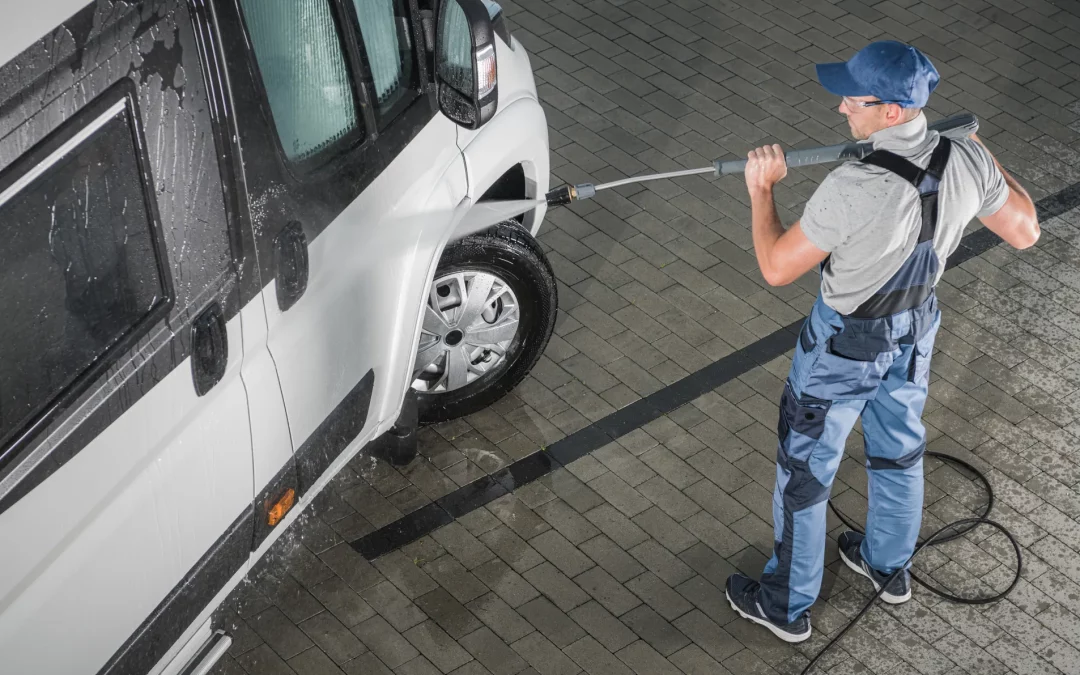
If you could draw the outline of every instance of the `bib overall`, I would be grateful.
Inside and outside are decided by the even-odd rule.
[[[926,433],[921,418],[927,395],[931,352],[941,319],[934,288],[940,264],[933,244],[938,218],[938,188],[952,147],[948,139],[941,137],[925,170],[895,154],[878,150],[861,160],[899,175],[919,192],[923,219],[915,249],[889,281],[850,315],[840,315],[818,298],[801,331],[780,406],[776,481],[773,498],[774,550],[761,579],[760,606],[769,619],[783,625],[796,619],[816,601],[821,585],[826,535],[826,502],[850,432],[858,418],[862,417],[869,484],[866,536],[860,553],[871,567],[886,574],[903,565],[912,554],[920,531],[923,500],[923,457]]]

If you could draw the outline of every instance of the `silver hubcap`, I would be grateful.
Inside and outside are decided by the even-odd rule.
[[[436,279],[430,289],[414,369],[413,389],[428,393],[453,391],[469,384],[499,366],[506,359],[506,353],[518,330],[520,317],[518,301],[510,286],[503,280],[489,273],[476,271],[463,271]]]

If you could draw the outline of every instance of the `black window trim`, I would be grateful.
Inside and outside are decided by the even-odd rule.
[[[315,181],[334,171],[355,152],[359,152],[374,144],[378,136],[377,125],[369,98],[367,87],[362,84],[365,76],[357,73],[358,65],[349,36],[353,31],[344,29],[342,9],[337,0],[326,0],[331,9],[331,13],[348,74],[348,79],[357,109],[357,125],[355,129],[312,156],[302,160],[290,159],[281,142],[270,105],[269,98],[247,26],[247,19],[240,0],[234,0],[236,16],[239,21],[239,29],[244,41],[247,68],[257,95],[259,109],[266,119],[273,138],[275,153],[284,168],[287,175],[298,182]]]
[[[137,91],[129,78],[123,78],[73,114],[56,129],[0,172],[0,206],[69,153],[90,139],[122,111],[126,114],[133,144],[157,268],[162,283],[163,295],[150,310],[98,356],[89,367],[77,374],[21,427],[0,441],[0,482],[5,482],[19,467],[37,438],[112,366],[140,340],[169,315],[175,304],[175,292],[169,267],[163,227],[152,187],[154,183],[149,170],[149,159],[136,99]]]
[[[243,196],[236,216],[244,222],[245,232],[254,232],[253,247],[258,251],[264,244],[260,233],[254,231],[251,210],[252,191],[265,177],[254,179],[252,173],[263,174],[269,171],[268,164],[273,163],[271,181],[293,181],[284,187],[287,193],[295,187],[303,191],[341,184],[343,175],[350,174],[348,200],[335,204],[332,217],[302,220],[310,245],[345,207],[372,184],[387,167],[440,112],[435,87],[429,86],[384,131],[371,133],[362,145],[343,153],[312,174],[298,176],[289,170],[278,138],[265,138],[276,135],[272,119],[264,114],[268,103],[260,80],[251,69],[253,53],[243,26],[239,1],[208,2],[204,0],[191,0],[208,5],[206,19],[211,23],[214,39],[212,48],[222,66],[221,73],[210,73],[207,77],[219,77],[228,109],[215,123],[223,126],[222,134],[233,146],[232,169],[223,179],[232,182],[225,188]],[[248,288],[247,293],[261,292],[275,277],[275,272],[264,258],[258,258],[258,289]],[[414,42],[418,50],[425,50],[416,0],[409,0],[413,18]],[[421,83],[429,82],[430,64],[425,60],[420,63]],[[250,127],[258,127],[257,138],[246,138],[246,132]],[[258,169],[251,165],[253,155],[260,156]],[[352,41],[348,31],[342,35],[347,45]],[[258,143],[257,147],[248,147],[249,142]]]
[[[420,52],[417,37],[423,34],[418,32],[419,19],[414,0],[389,0],[395,4],[395,18],[398,2],[403,6],[408,24],[413,57],[413,66],[411,80],[405,90],[405,95],[392,106],[387,113],[379,113],[375,87],[362,30],[353,0],[335,0],[341,4],[341,11],[351,25],[346,37],[364,87],[377,131],[373,135],[376,139],[379,134],[393,126],[416,101],[425,95],[424,85],[425,69],[421,66],[424,55]]]

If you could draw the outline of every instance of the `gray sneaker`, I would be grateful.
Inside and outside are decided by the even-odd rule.
[[[838,539],[840,557],[851,570],[871,580],[876,591],[880,591],[890,575],[879,572],[868,565],[861,555],[861,545],[864,539],[864,535],[848,531],[841,534]],[[901,604],[911,599],[911,581],[909,572],[905,570],[895,578],[881,595],[882,600],[890,604]]]

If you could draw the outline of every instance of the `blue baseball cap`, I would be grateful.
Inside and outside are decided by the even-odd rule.
[[[921,108],[925,106],[931,93],[938,84],[940,76],[930,60],[915,47],[895,41],[878,41],[870,44],[858,52],[847,62],[822,64],[816,64],[818,79],[829,92],[841,96],[874,96],[885,102],[896,103],[905,108]]]

